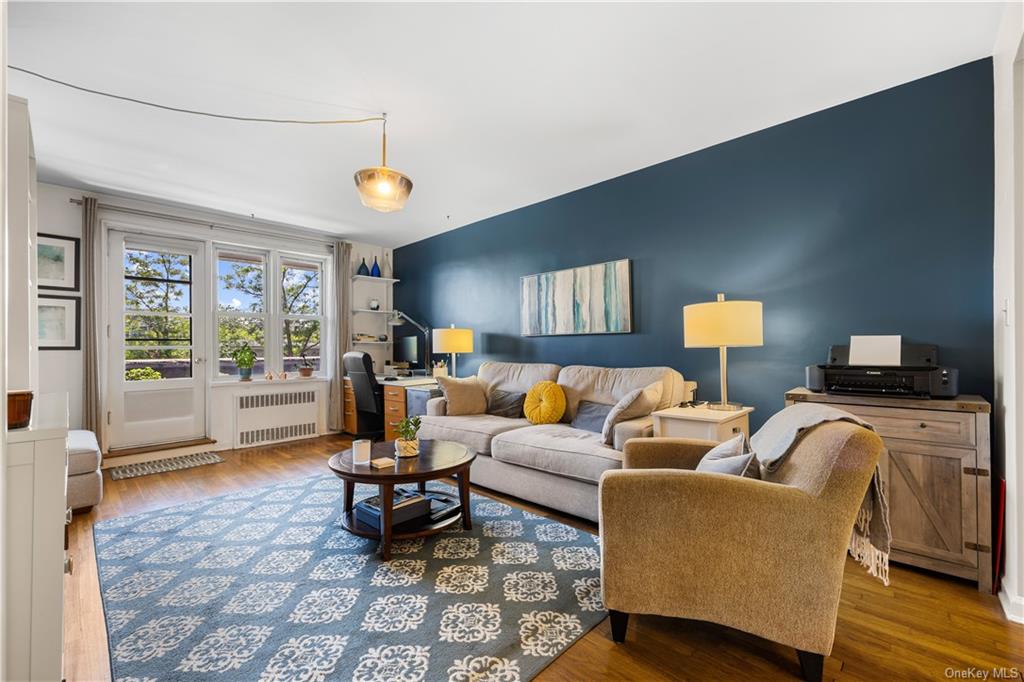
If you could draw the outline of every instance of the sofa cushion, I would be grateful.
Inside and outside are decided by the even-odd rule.
[[[67,437],[68,457],[68,475],[72,476],[99,470],[101,463],[101,452],[96,437],[91,431],[81,430],[70,430]]]
[[[493,389],[487,396],[487,413],[492,415],[511,418],[520,418],[524,416],[524,405],[526,394],[522,392],[516,392],[499,389]]]
[[[493,389],[524,393],[528,392],[532,386],[541,381],[555,381],[561,369],[559,365],[546,363],[523,363],[486,361],[481,364],[478,370],[477,376],[489,394]]]
[[[657,405],[661,397],[663,386],[662,382],[654,382],[642,389],[634,389],[628,393],[611,408],[602,429],[602,436],[606,445],[613,445],[614,430],[616,423],[650,415]]]
[[[529,426],[527,419],[513,419],[491,415],[482,414],[463,416],[422,416],[420,429],[418,435],[420,439],[451,440],[462,444],[481,454],[490,454],[492,438],[498,434],[511,430]]]
[[[660,381],[663,386],[662,394],[655,409],[662,409],[678,404],[682,399],[685,391],[684,380],[680,373],[668,367],[610,368],[587,366],[566,366],[559,373],[557,382],[565,390],[567,401],[566,413],[562,420],[569,424],[575,416],[578,404],[582,400],[611,405],[615,404],[632,390],[645,388],[653,382]]]
[[[474,377],[463,378],[437,377],[437,381],[447,403],[447,414],[454,416],[484,414],[487,410],[487,398],[483,385]]]
[[[559,422],[564,413],[566,400],[563,389],[553,381],[541,381],[532,387],[527,393],[523,408],[526,418],[533,424],[547,424]]]
[[[601,434],[609,413],[613,408],[613,406],[587,401],[581,401],[578,407],[576,415],[571,424],[573,428],[589,431]]]
[[[566,424],[546,424],[508,431],[495,436],[491,444],[491,455],[495,460],[539,470],[594,484],[598,483],[604,471],[621,468],[622,453],[603,444],[600,434],[573,428]]]

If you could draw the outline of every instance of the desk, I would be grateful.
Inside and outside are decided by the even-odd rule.
[[[378,375],[376,379],[383,389],[385,420],[385,440],[393,440],[397,435],[394,429],[396,423],[407,416],[406,397],[406,387],[436,386],[436,380],[431,377],[400,377],[393,381],[385,381],[384,375]],[[343,397],[344,407],[344,431],[351,434],[355,434],[357,430],[357,420],[354,391],[350,379],[346,377],[344,381]]]

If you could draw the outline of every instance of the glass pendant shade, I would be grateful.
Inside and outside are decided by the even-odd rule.
[[[382,212],[391,212],[401,210],[411,194],[413,183],[405,174],[385,166],[379,166],[361,169],[355,173],[354,179],[362,204],[367,207]]]
[[[356,172],[354,178],[361,202],[364,206],[380,212],[392,212],[401,210],[410,196],[413,184],[410,178],[404,174],[387,166],[387,139],[386,128],[387,122],[385,113],[382,132],[381,166],[365,168]]]

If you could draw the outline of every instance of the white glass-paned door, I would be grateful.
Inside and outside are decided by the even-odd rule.
[[[112,232],[109,267],[110,279],[109,326],[110,445],[114,448],[189,440],[206,436],[205,314],[205,284],[204,251],[201,244],[184,240],[148,239]]]

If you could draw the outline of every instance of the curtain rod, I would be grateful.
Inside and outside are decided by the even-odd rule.
[[[240,227],[231,225],[171,214],[103,203],[97,203],[97,208],[125,213],[166,220],[172,220],[215,229],[219,229],[243,233],[253,233],[269,237],[281,237],[282,235],[270,231],[257,228]],[[309,241],[333,246],[336,240],[323,237],[301,234],[292,236]],[[84,203],[82,199],[71,197],[69,203],[80,205]],[[293,227],[283,226],[290,230],[295,231]]]

